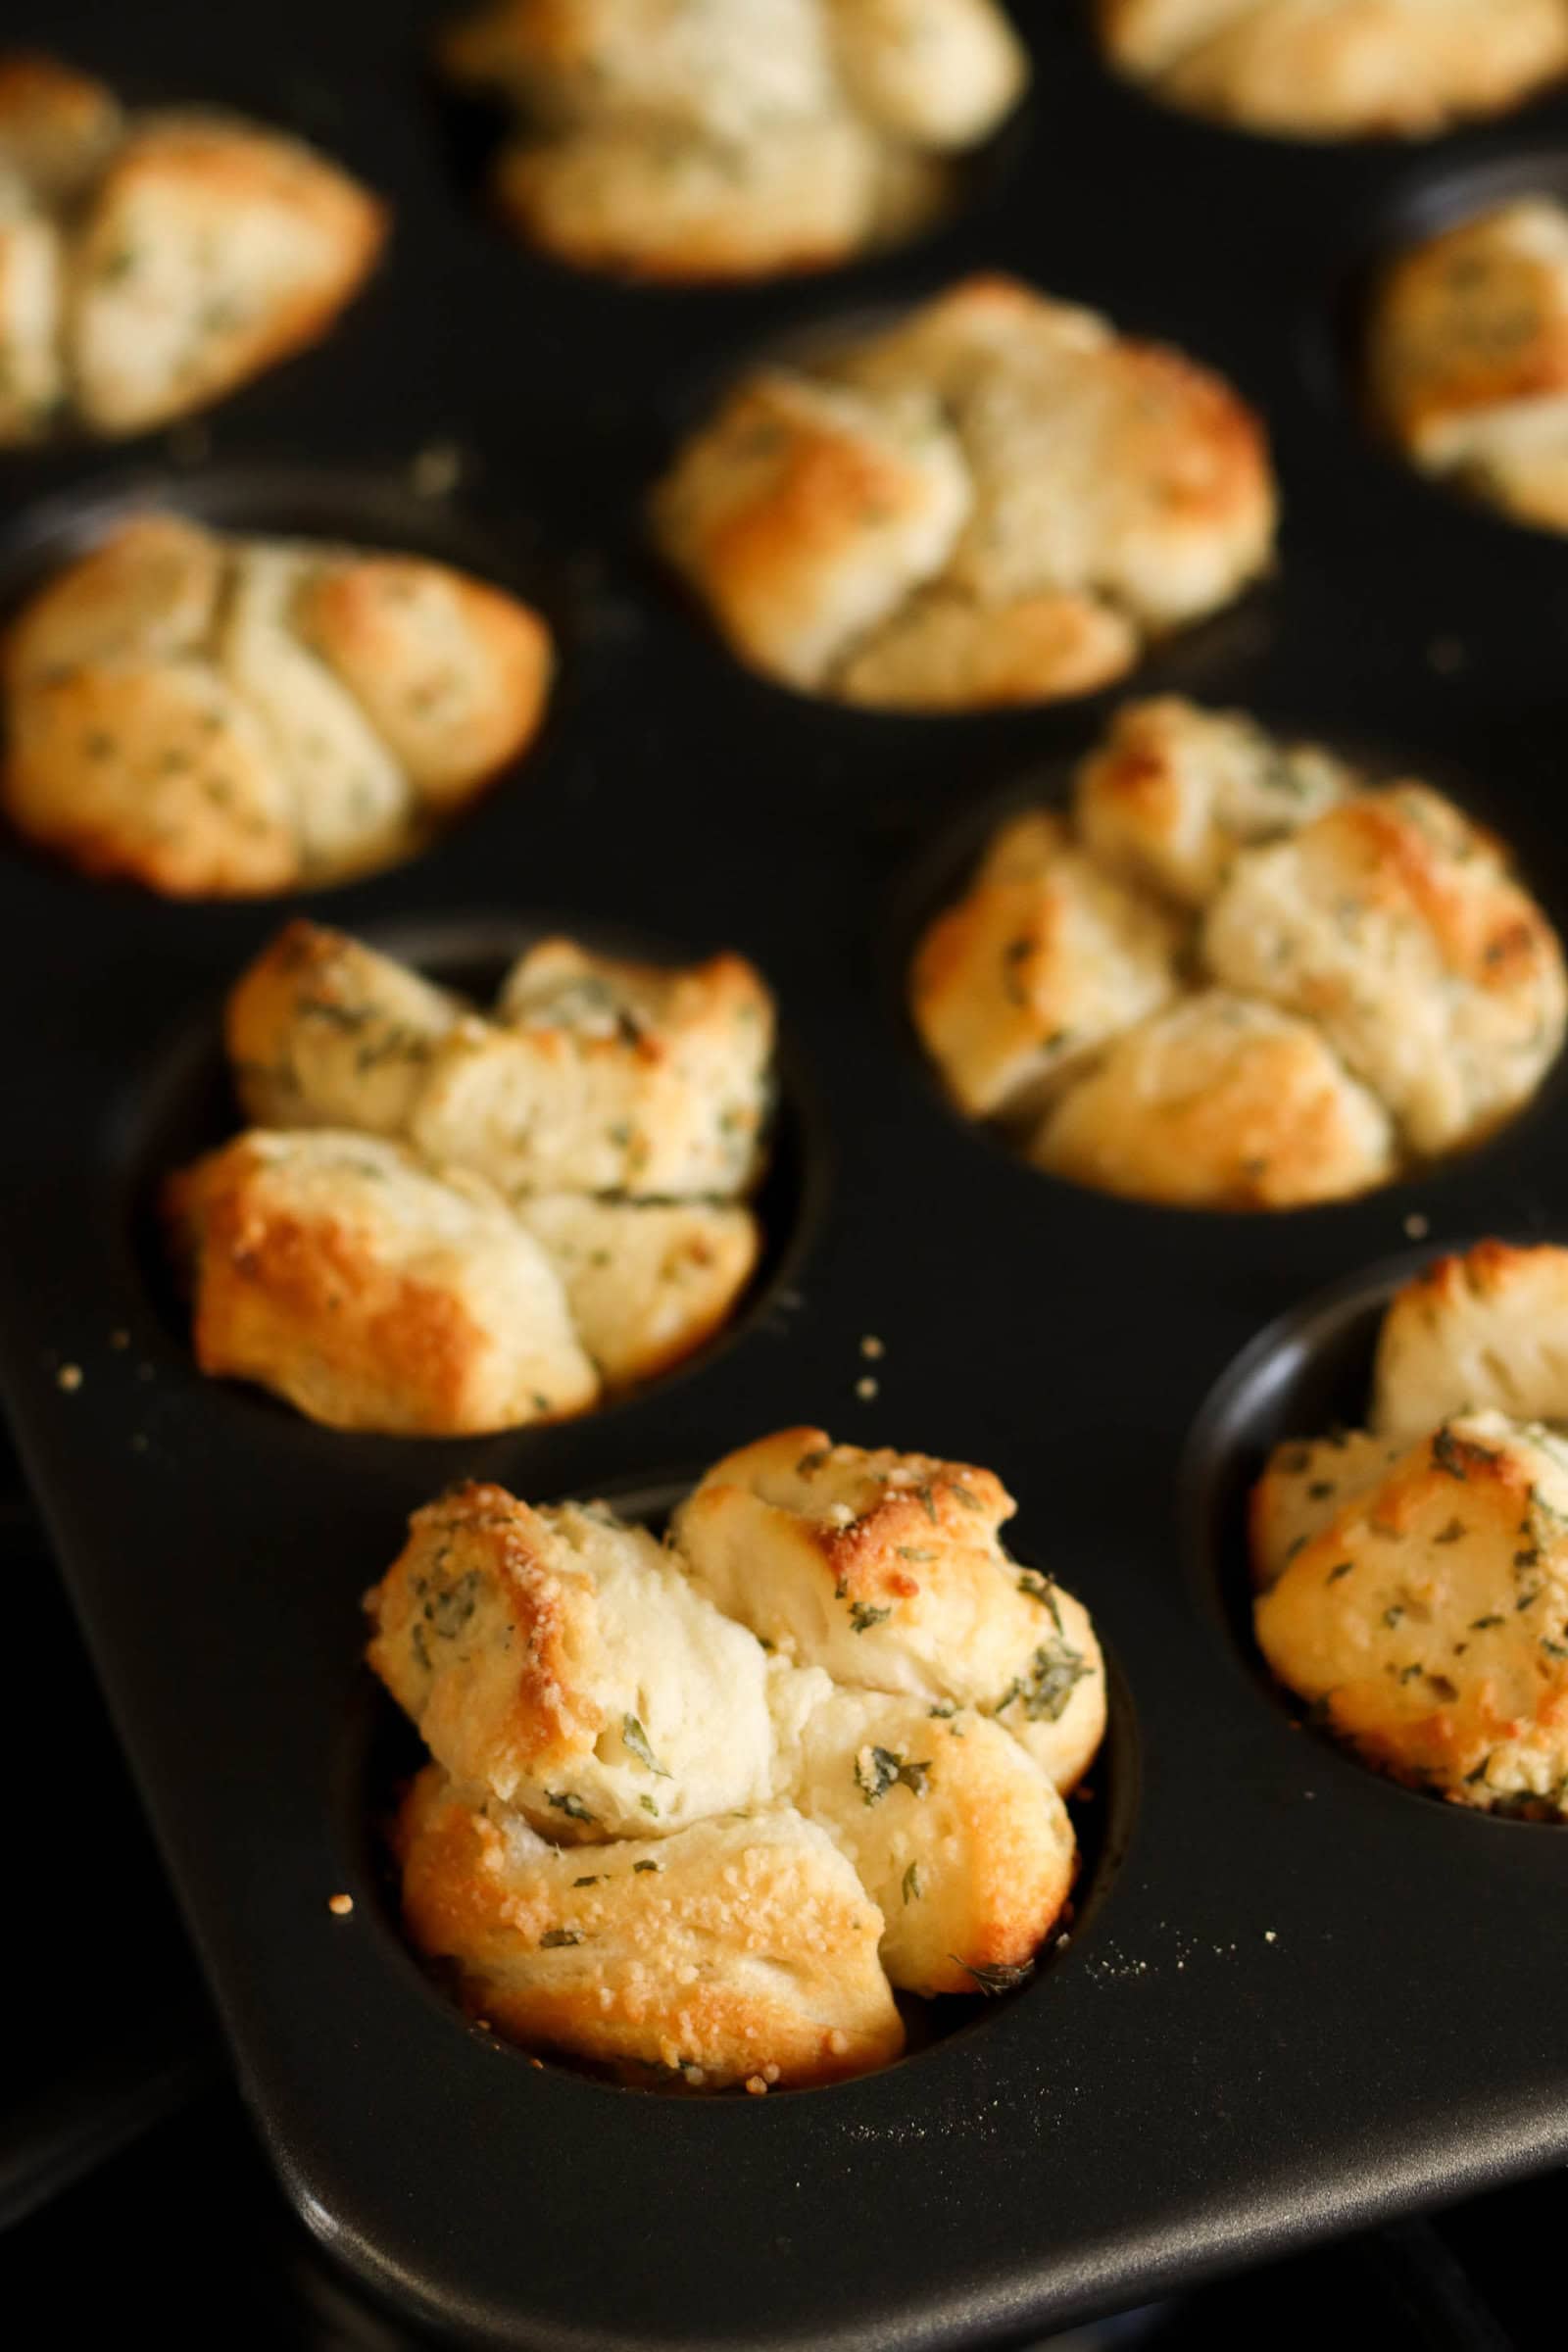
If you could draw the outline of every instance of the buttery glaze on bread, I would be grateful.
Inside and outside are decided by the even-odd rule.
[[[169,1185],[170,1219],[195,1294],[195,1347],[204,1371],[258,1381],[331,1426],[451,1436],[574,1413],[681,1360],[725,1321],[758,1263],[761,1231],[743,1198],[760,1176],[771,1080],[773,1004],[757,972],[733,955],[678,970],[599,956],[563,938],[537,942],[508,974],[493,1016],[347,936],[294,921],[263,953],[230,994],[225,1032],[235,1092],[254,1128]]]
[[[1525,196],[1483,213],[1413,246],[1389,269],[1371,306],[1368,340],[1368,387],[1378,419],[1416,466],[1482,497],[1517,519],[1568,532],[1568,207],[1551,196]]]
[[[501,96],[516,110],[518,129],[499,160],[494,180],[503,212],[525,238],[576,267],[666,280],[738,279],[830,266],[916,229],[945,202],[953,177],[952,157],[981,141],[1014,105],[1028,77],[1025,53],[993,0],[488,0],[444,38],[442,61],[455,80]]]
[[[374,197],[300,141],[216,112],[187,111],[125,116],[104,85],[42,58],[0,60],[0,443],[31,441],[73,416],[92,434],[121,435],[148,430],[204,407],[320,337],[366,278],[385,241],[386,212]]]
[[[1277,743],[1251,720],[1165,698],[1126,707],[1077,774],[1072,821],[1037,810],[1009,820],[996,835],[966,894],[932,922],[911,963],[910,1005],[915,1026],[960,1110],[1002,1120],[1037,1164],[1075,1181],[1133,1198],[1208,1208],[1281,1208],[1348,1196],[1390,1179],[1405,1164],[1477,1142],[1529,1101],[1562,1045],[1568,995],[1561,946],[1544,912],[1509,872],[1503,848],[1427,786],[1406,782],[1376,788],[1319,748]]]
[[[484,583],[422,558],[222,536],[171,514],[129,519],[45,585],[12,624],[1,651],[8,739],[0,796],[18,829],[95,875],[124,877],[171,895],[250,895],[343,878],[406,854],[527,748],[541,721],[553,665],[549,633],[531,610]]]
[[[408,1934],[421,1953],[454,1967],[464,2006],[508,2038],[607,2066],[634,2081],[716,2089],[737,2082],[793,2087],[837,2081],[890,2062],[904,2050],[904,2027],[876,1950],[883,1921],[853,1868],[825,1832],[787,1807],[698,1822],[674,1838],[575,1850],[549,1843],[516,1815],[462,1790],[431,1765],[412,1785],[394,1832]],[[610,1865],[587,1872],[585,1858]]]
[[[1278,1446],[1251,1500],[1258,1642],[1276,1674],[1373,1764],[1457,1803],[1554,1818],[1568,1816],[1568,1252],[1550,1244],[1520,1248],[1493,1241],[1434,1261],[1396,1293],[1384,1317],[1375,1361],[1372,1429]]]
[[[1276,491],[1259,423],[1225,383],[1175,352],[1120,336],[1105,320],[999,275],[965,280],[892,327],[794,369],[763,368],[741,381],[680,454],[653,498],[653,525],[665,554],[703,601],[733,652],[763,674],[803,691],[887,708],[962,710],[1091,692],[1131,667],[1145,641],[1217,609],[1268,565],[1273,540]]]
[[[707,2087],[804,2083],[882,2064],[903,2046],[890,1985],[928,1996],[1019,1982],[1067,1901],[1076,1866],[1074,1831],[1060,1796],[1099,1746],[1104,1716],[1102,1666],[1086,1612],[1050,1579],[1005,1561],[994,1529],[1012,1506],[992,1474],[920,1455],[868,1454],[800,1430],[744,1449],[709,1474],[662,1545],[598,1502],[531,1508],[496,1485],[463,1486],[414,1516],[406,1548],[371,1594],[369,1662],[419,1729],[435,1759],[410,1790],[396,1832],[407,1927],[422,1952],[454,1965],[465,2004],[506,2034],[597,2063]],[[808,1444],[827,1487],[883,1495],[861,1515],[868,1536],[886,1549],[905,1505],[977,1514],[977,1529],[887,1554],[927,1574],[938,1604],[922,1618],[907,1590],[892,1643],[871,1639],[893,1611],[850,1597],[851,1648],[827,1639],[768,1641],[742,1617],[716,1559],[708,1496]],[[777,1540],[758,1544],[748,1596],[756,1614],[774,1595],[781,1624],[803,1621],[797,1571]],[[968,1686],[989,1690],[984,1710],[941,1693]]]
[[[1568,73],[1568,9],[1562,0],[1097,0],[1102,36],[1113,63],[1169,103],[1253,131],[1306,139],[1331,139],[1380,134],[1430,135],[1460,120],[1502,112]]]

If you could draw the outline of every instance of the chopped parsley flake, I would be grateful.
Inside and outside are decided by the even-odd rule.
[[[623,1716],[622,1737],[624,1744],[644,1767],[659,1777],[672,1777],[668,1770],[659,1762],[653,1751],[643,1727],[636,1716],[628,1713]]]

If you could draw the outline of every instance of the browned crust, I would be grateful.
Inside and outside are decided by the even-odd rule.
[[[515,1675],[515,1694],[504,1734],[509,1757],[529,1773],[590,1753],[604,1723],[602,1709],[584,1692],[572,1659],[572,1630],[558,1577],[547,1562],[545,1531],[530,1509],[498,1485],[467,1481],[411,1516],[409,1542],[381,1582],[365,1598],[376,1631],[367,1652],[370,1665],[415,1715],[402,1667],[401,1639],[420,1586],[434,1577],[445,1585],[473,1570],[497,1591],[516,1639],[509,1661]],[[564,1838],[572,1833],[564,1816],[559,1834]]]

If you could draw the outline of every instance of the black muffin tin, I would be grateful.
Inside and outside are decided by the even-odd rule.
[[[1234,704],[1446,785],[1506,835],[1559,928],[1568,928],[1561,795],[1568,549],[1417,481],[1363,430],[1346,332],[1371,255],[1518,156],[1561,177],[1568,101],[1421,148],[1271,145],[1168,115],[1102,73],[1075,10],[1029,7],[1037,87],[936,234],[847,271],[744,290],[662,293],[575,277],[525,255],[476,208],[473,132],[424,74],[429,12],[386,0],[119,10],[16,0],[7,25],[149,98],[217,98],[315,134],[396,202],[388,261],[327,341],[189,428],[118,451],[79,444],[0,461],[7,600],[125,497],[150,488],[225,523],[360,535],[456,556],[537,596],[561,631],[564,677],[540,747],[421,860],[304,901],[184,906],[87,883],[9,843],[0,848],[0,935],[10,1005],[10,1228],[0,1273],[0,1352],[19,1436],[268,2147],[318,2237],[403,2313],[464,2342],[595,2352],[661,2346],[902,2348],[1022,2343],[1054,2325],[1568,2156],[1568,2040],[1560,1997],[1568,1847],[1555,1831],[1462,1814],[1382,1783],[1292,1719],[1250,1650],[1236,1509],[1268,1439],[1356,1406],[1377,1267],[1410,1243],[1553,1231],[1568,1134],[1564,1074],[1484,1151],[1359,1201],[1271,1219],[1167,1212],[1078,1192],[1034,1174],[948,1110],[907,1031],[900,983],[914,935],[1021,788],[1058,792],[1112,703],[922,721],[817,706],[747,676],[649,558],[638,502],[674,436],[748,353],[839,318],[908,302],[973,269],[1006,268],[1212,362],[1268,418],[1286,504],[1278,576],[1152,658],[1131,687]],[[841,2087],[766,2098],[673,2102],[535,2065],[466,2026],[399,1943],[377,1849],[389,1720],[361,1664],[360,1595],[398,1549],[405,1514],[456,1476],[497,1477],[529,1497],[608,1492],[654,1503],[727,1447],[790,1421],[994,1464],[1020,1498],[1015,1545],[1084,1595],[1112,1659],[1112,1711],[1071,1936],[1028,1985],[897,2067]],[[342,1438],[194,1371],[149,1216],[162,1169],[238,1123],[222,1082],[217,1014],[232,976],[296,906],[452,973],[477,972],[546,923],[692,956],[734,944],[778,990],[789,1048],[763,1277],[733,1328],[678,1374],[588,1420],[468,1444]],[[416,496],[410,466],[430,447],[462,454],[451,497]],[[1348,1276],[1348,1302],[1302,1314],[1299,1301]],[[93,1866],[91,1819],[61,1823]]]

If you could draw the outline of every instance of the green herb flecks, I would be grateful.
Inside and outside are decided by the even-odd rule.
[[[642,1765],[657,1776],[666,1778],[672,1777],[668,1770],[660,1763],[653,1751],[642,1724],[634,1714],[626,1713],[622,1720],[622,1737],[624,1744]]]

